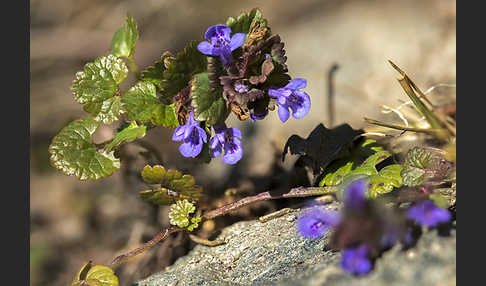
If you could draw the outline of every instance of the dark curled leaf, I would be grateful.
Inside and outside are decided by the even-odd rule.
[[[249,78],[249,82],[254,85],[265,82],[267,78],[268,75],[273,71],[274,67],[274,65],[271,57],[266,57],[261,67],[261,74],[258,76],[252,76]]]
[[[201,73],[194,76],[190,93],[191,101],[191,105],[194,109],[194,116],[197,121],[207,121],[208,125],[213,125],[220,121],[224,121],[226,113],[226,103],[222,95],[222,89],[214,90],[210,87],[208,73]]]
[[[118,119],[121,112],[120,102],[119,98],[111,98],[115,95],[119,93],[118,85],[125,80],[128,74],[128,69],[123,60],[112,55],[98,57],[94,62],[85,64],[84,70],[76,73],[76,78],[71,85],[71,89],[77,102],[83,104],[85,110],[93,115],[97,121],[101,121],[106,124],[110,124],[114,121]]]
[[[240,14],[237,18],[229,17],[226,22],[226,25],[232,29],[232,33],[243,33],[247,34],[247,39],[249,34],[257,30],[260,34],[262,28],[266,28],[266,33],[270,35],[270,29],[267,25],[267,20],[263,18],[263,16],[260,10],[255,8],[248,13],[244,13]]]
[[[154,84],[158,91],[160,88],[160,82],[162,81],[163,77],[163,73],[165,70],[167,65],[170,61],[174,59],[173,55],[169,52],[167,51],[162,54],[162,55],[160,60],[155,62],[153,66],[150,66],[141,73],[141,77],[143,81],[148,81]]]
[[[166,170],[163,166],[157,165],[152,167],[147,165],[144,168],[142,172],[142,177],[145,182],[149,184],[160,185],[160,188],[140,192],[140,196],[144,199],[155,204],[170,204],[182,199],[197,200],[202,197],[202,191],[201,187],[195,185],[195,180],[193,176],[189,175],[182,175],[182,173],[176,170]]]
[[[192,83],[186,87],[179,92],[174,98],[175,104],[176,104],[175,108],[175,112],[177,116],[178,122],[182,125],[186,123],[189,115],[190,104],[191,100],[190,93],[192,85]]]
[[[308,138],[304,139],[297,135],[292,135],[285,144],[282,156],[282,162],[285,158],[285,156],[289,150],[292,155],[299,154],[305,165],[311,167],[315,175],[319,173],[330,163],[339,157],[341,151],[349,146],[350,143],[359,135],[364,132],[361,130],[353,130],[347,123],[328,130],[323,124],[319,124],[311,133]]]
[[[221,87],[220,80],[220,76],[224,74],[224,72],[223,67],[220,61],[215,57],[207,57],[208,66],[207,70],[210,83],[209,84],[211,88],[215,90],[220,88]]]
[[[139,37],[137,24],[131,16],[126,15],[126,21],[124,25],[115,33],[112,39],[111,48],[112,49],[111,53],[118,57],[123,57],[128,58],[133,57],[135,50],[136,44]]]
[[[160,83],[160,87],[162,96],[165,100],[171,101],[175,95],[187,86],[193,75],[207,71],[207,57],[196,49],[200,41],[192,41],[183,51],[178,53],[174,59],[167,61],[166,69],[163,73],[163,77]]]
[[[440,153],[432,149],[420,147],[414,147],[407,152],[401,173],[404,185],[409,186],[417,186],[425,182],[435,181],[439,183],[443,181],[447,176],[452,166],[452,164],[444,159]]]
[[[81,119],[73,121],[61,130],[53,139],[49,147],[50,159],[51,164],[66,175],[74,175],[81,180],[96,180],[110,175],[120,168],[120,160],[114,157],[114,151],[109,152],[103,149],[97,150],[96,146],[91,141],[91,137],[98,127],[99,123],[90,117],[86,117]]]

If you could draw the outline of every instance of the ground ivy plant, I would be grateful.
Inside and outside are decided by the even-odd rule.
[[[74,176],[80,180],[96,180],[109,176],[120,169],[121,161],[117,151],[122,145],[144,137],[151,129],[160,127],[173,129],[172,141],[180,142],[179,152],[182,156],[205,162],[218,157],[226,164],[237,164],[244,154],[242,143],[244,135],[237,127],[226,126],[227,119],[231,116],[256,123],[277,109],[277,116],[284,123],[291,117],[301,119],[307,115],[311,106],[310,97],[304,90],[308,82],[303,78],[291,78],[288,74],[284,45],[279,36],[273,34],[258,8],[234,18],[230,16],[224,24],[213,25],[178,53],[164,52],[154,64],[140,71],[134,58],[139,32],[135,20],[127,14],[125,24],[113,35],[110,54],[101,56],[86,64],[82,70],[76,73],[71,88],[74,98],[88,114],[68,124],[53,138],[49,150],[51,164],[64,174]],[[407,151],[403,164],[390,161],[395,154],[386,150],[374,140],[366,139],[363,130],[356,130],[345,124],[329,129],[320,123],[306,139],[294,134],[288,140],[281,155],[283,160],[288,152],[299,157],[295,165],[310,169],[313,176],[311,187],[298,187],[284,193],[266,192],[243,198],[213,210],[200,210],[197,202],[203,195],[202,187],[196,185],[194,177],[159,165],[145,166],[141,172],[141,178],[152,188],[139,192],[140,198],[152,204],[169,206],[169,226],[140,247],[116,257],[107,265],[92,265],[91,260],[82,266],[71,285],[118,285],[118,279],[112,270],[113,266],[148,249],[172,233],[181,231],[192,232],[203,222],[256,202],[273,199],[333,195],[344,202],[345,208],[364,211],[362,217],[377,221],[375,206],[368,201],[404,187],[426,188],[425,197],[417,194],[407,213],[408,217],[428,226],[434,226],[451,218],[441,210],[455,204],[455,162],[448,161],[442,151],[418,146]],[[340,239],[339,233],[352,233],[353,225],[361,225],[347,219],[349,211],[341,215],[312,211],[302,215],[297,223],[299,233],[310,239],[320,238],[329,228],[336,228],[337,237],[332,244],[343,251],[342,266],[344,270],[357,275],[365,274],[371,269],[370,254],[377,255],[373,244],[357,244],[353,239],[367,234],[365,230],[357,234],[340,236],[352,241]],[[369,119],[364,120],[375,125],[407,131],[424,133],[448,143],[448,150],[455,149],[455,127],[435,115],[422,100],[425,96],[415,94],[418,89],[402,70],[390,62],[404,76],[399,81],[417,109],[430,124],[430,128],[405,127]],[[116,122],[121,126],[112,139],[102,143],[93,143],[92,136],[102,124],[108,125]],[[120,87],[132,71],[137,81],[125,90]],[[196,242],[212,245],[225,242],[207,241],[191,236]],[[452,188],[437,188],[452,181],[454,200],[450,200]]]

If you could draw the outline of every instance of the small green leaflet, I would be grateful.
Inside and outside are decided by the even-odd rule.
[[[88,112],[94,116],[95,120],[100,121],[106,124],[110,124],[114,121],[118,119],[122,111],[120,105],[120,100],[114,96],[119,93],[118,85],[125,80],[128,74],[128,69],[123,60],[112,55],[98,57],[94,62],[87,63],[82,71],[76,72],[76,77],[71,86],[72,91],[76,101],[84,105],[84,110]]]
[[[108,152],[104,150],[97,150],[95,145],[91,141],[91,137],[98,127],[99,123],[90,117],[85,117],[81,119],[73,121],[61,130],[53,139],[49,147],[50,159],[51,164],[60,171],[67,175],[74,175],[81,180],[96,180],[110,175],[120,168],[120,160],[114,156],[114,151]]]
[[[140,195],[143,199],[155,204],[171,204],[182,199],[199,200],[202,196],[202,191],[201,187],[195,185],[195,180],[193,176],[186,174],[184,175],[180,172],[176,170],[166,170],[163,166],[157,165],[152,167],[147,165],[142,171],[142,178],[146,183],[155,185],[160,183],[160,188],[140,192]]]
[[[119,146],[127,142],[130,142],[136,140],[134,139],[142,138],[145,136],[146,132],[146,126],[143,125],[139,126],[137,125],[136,121],[132,121],[132,123],[127,127],[120,132],[116,134],[114,138],[110,143],[105,146],[105,150],[109,152],[113,150],[114,148]]]
[[[376,174],[370,176],[369,181],[371,185],[368,191],[368,193],[371,198],[375,198],[379,195],[384,194],[390,192],[395,188],[401,187],[403,183],[403,179],[400,175],[400,171],[402,170],[402,166],[398,164],[393,164],[387,166],[383,168]]]
[[[175,111],[175,103],[168,105],[162,104],[157,97],[155,85],[150,82],[140,82],[123,94],[122,98],[123,106],[126,111],[127,119],[131,121],[135,120],[142,123],[150,122],[156,125],[161,125],[168,128],[180,126]]]
[[[226,113],[226,103],[222,95],[222,91],[218,90],[212,90],[209,84],[208,73],[199,73],[194,76],[190,93],[190,97],[192,98],[191,104],[194,108],[194,116],[196,121],[206,121],[207,124],[212,125],[216,124],[218,121],[223,120]]]
[[[190,218],[190,214],[195,212],[195,207],[192,203],[185,199],[184,200],[180,200],[170,206],[169,213],[170,224],[177,226],[181,228],[187,228],[191,231],[198,226],[198,224],[201,220],[200,215],[198,215],[194,218]]]
[[[88,261],[90,262],[85,263],[79,271],[78,275],[76,276],[70,286],[81,286],[85,285],[94,286],[118,286],[119,284],[118,277],[115,275],[113,270],[109,267],[101,265],[92,266],[92,261]]]
[[[126,14],[126,21],[124,25],[115,33],[112,39],[111,46],[111,54],[118,57],[132,58],[134,54],[137,41],[139,37],[137,25],[133,18]]]

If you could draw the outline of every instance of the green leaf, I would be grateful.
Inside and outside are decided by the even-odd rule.
[[[122,57],[129,58],[133,57],[135,50],[136,44],[139,37],[137,25],[133,18],[126,14],[126,21],[124,25],[115,33],[112,39],[111,46],[111,54],[118,57]]]
[[[95,120],[102,122],[106,124],[110,124],[115,121],[119,119],[120,115],[122,112],[122,107],[121,98],[118,96],[112,97],[100,102],[94,102],[88,103],[84,105],[84,110],[88,112],[93,115]]]
[[[132,123],[127,127],[120,132],[116,134],[114,138],[110,143],[105,146],[105,151],[110,151],[124,143],[133,141],[139,138],[143,138],[145,136],[146,132],[146,126],[143,125],[139,126],[137,125],[136,121],[132,121]]]
[[[74,279],[71,286],[81,286],[85,285],[94,286],[118,286],[118,277],[115,275],[113,270],[107,266],[99,265],[92,267],[92,262],[90,261],[83,265]]]
[[[446,209],[447,208],[450,206],[449,203],[448,199],[443,195],[439,193],[434,193],[429,195],[429,198],[434,201],[435,205],[439,206],[438,207]]]
[[[143,81],[147,81],[152,83],[157,87],[155,88],[160,89],[159,85],[163,78],[163,74],[166,68],[166,61],[167,63],[173,58],[172,54],[168,52],[164,52],[161,57],[161,59],[155,62],[153,66],[149,66],[145,70],[141,72],[141,78]]]
[[[398,188],[402,186],[403,180],[400,175],[401,169],[402,171],[402,166],[398,164],[392,164],[394,165],[389,165],[383,168],[376,174],[369,177],[369,181],[371,185],[368,191],[368,193],[371,198],[375,198],[379,195],[391,192],[394,188]]]
[[[189,175],[182,175],[182,173],[176,170],[166,170],[163,166],[157,165],[152,167],[147,165],[142,171],[142,177],[145,182],[149,184],[160,184],[161,187],[155,190],[149,190],[140,192],[140,196],[144,199],[155,204],[170,204],[182,199],[199,200],[202,196],[202,191],[201,187],[195,185],[195,180],[193,176]]]
[[[197,214],[196,217],[191,218],[191,223],[187,228],[188,231],[191,231],[197,228],[199,223],[201,222],[201,218],[200,214]]]
[[[226,25],[232,29],[232,33],[244,33],[248,35],[249,33],[257,28],[264,28],[264,27],[268,29],[268,34],[270,33],[270,29],[267,25],[267,20],[263,18],[263,16],[260,10],[255,8],[248,13],[244,13],[240,14],[237,18],[229,17],[226,22]]]
[[[170,206],[169,214],[170,224],[177,226],[181,228],[185,228],[189,226],[190,220],[189,215],[194,212],[196,208],[195,207],[192,203],[185,199],[184,200],[180,200]]]
[[[364,142],[360,141],[352,147],[350,153],[342,159],[336,160],[332,163],[325,169],[323,174],[325,174],[324,178],[320,181],[319,186],[335,186],[341,183],[344,177],[349,173],[355,168],[364,162],[366,158],[379,151],[383,151],[383,147],[377,144],[375,140],[370,139],[366,139]]]
[[[213,125],[219,121],[224,119],[226,112],[226,103],[219,89],[213,91],[209,84],[208,73],[199,73],[194,76],[190,93],[190,97],[192,98],[191,104],[194,108],[194,116],[196,121],[206,121],[208,125]]]
[[[61,130],[53,139],[49,147],[50,159],[51,164],[66,175],[74,175],[81,180],[96,180],[110,175],[120,168],[120,160],[114,157],[114,152],[107,152],[104,150],[97,150],[96,146],[91,141],[91,137],[98,127],[99,123],[90,117],[85,117],[81,119],[73,121]]]
[[[79,286],[81,285],[81,281],[85,280],[87,274],[89,270],[92,266],[92,262],[90,261],[88,261],[88,262],[84,264],[78,272],[78,273],[73,280],[71,284],[71,286]]]
[[[86,276],[85,283],[86,285],[95,286],[118,286],[118,277],[115,275],[113,270],[109,267],[101,265],[96,265],[89,270]]]
[[[135,120],[144,123],[150,122],[156,125],[161,125],[168,128],[180,126],[175,111],[175,103],[168,105],[162,104],[157,97],[155,85],[150,82],[140,82],[122,95],[122,102],[127,114],[127,119],[131,121]]]
[[[421,184],[424,179],[425,170],[431,161],[433,156],[432,152],[424,148],[418,147],[414,147],[407,152],[403,166],[403,171],[402,169],[401,175],[404,181],[404,185],[409,186],[416,186]]]
[[[84,105],[85,110],[93,115],[97,121],[101,121],[107,125],[118,119],[121,112],[120,103],[119,99],[113,99],[112,97],[119,93],[118,85],[125,80],[128,74],[128,69],[123,60],[112,55],[98,57],[94,62],[85,64],[84,70],[76,73],[76,78],[71,85],[71,89],[74,95],[76,101]]]
[[[197,50],[198,41],[192,41],[182,52],[178,53],[176,57],[171,60],[167,60],[166,68],[163,73],[163,77],[160,83],[160,87],[163,99],[171,100],[176,94],[184,88],[189,85],[189,82],[194,74],[205,72],[207,69],[207,61],[206,56]]]
[[[362,164],[348,174],[356,175],[359,174],[364,174],[369,176],[373,175],[378,174],[378,172],[375,166],[389,157],[391,156],[391,153],[387,151],[379,151],[374,154],[368,157]]]

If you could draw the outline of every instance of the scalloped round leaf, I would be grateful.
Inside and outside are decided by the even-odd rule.
[[[165,204],[172,203],[176,200],[184,199],[199,200],[202,196],[202,191],[201,187],[195,185],[195,180],[193,176],[187,174],[183,175],[179,171],[170,169],[166,170],[163,166],[157,165],[152,167],[147,165],[143,169],[141,174],[144,181],[149,184],[159,184],[162,186],[155,190],[149,190],[140,193],[140,196],[147,201],[157,204]]]
[[[402,171],[402,166],[398,164],[392,164],[394,165],[389,165],[383,168],[376,174],[369,177],[369,181],[371,185],[368,191],[368,193],[371,198],[375,198],[380,195],[390,192],[395,188],[401,187],[403,183],[403,179],[400,175],[401,169]]]
[[[126,14],[126,21],[122,27],[115,33],[112,39],[111,46],[111,54],[112,54],[118,57],[125,57],[127,58],[132,57],[135,51],[136,44],[139,38],[138,29],[137,25],[134,19],[130,16]]]
[[[103,101],[93,102],[86,103],[83,109],[94,116],[94,120],[102,122],[105,124],[110,124],[119,119],[120,115],[123,111],[122,106],[121,99],[118,95],[107,99]]]
[[[84,117],[70,123],[59,132],[53,139],[49,147],[50,159],[51,164],[57,169],[67,175],[74,175],[81,180],[97,180],[110,175],[120,168],[120,160],[114,157],[114,152],[107,152],[104,150],[97,150],[95,145],[91,141],[91,137],[98,127],[99,123],[90,117]]]
[[[139,82],[129,90],[123,94],[122,98],[123,106],[127,114],[127,119],[131,121],[135,120],[143,123],[150,122],[156,125],[161,125],[167,128],[175,127],[179,126],[179,124],[175,110],[176,103],[169,105],[162,104],[159,100],[156,93],[156,88],[154,84],[150,82]]]
[[[160,88],[163,98],[167,100],[173,100],[171,99],[184,88],[189,85],[189,82],[194,74],[203,72],[207,70],[207,60],[206,55],[202,54],[197,48],[199,41],[193,41],[188,45],[187,45],[183,51],[179,52],[175,58],[167,62],[165,71],[163,73],[163,77],[160,83]]]
[[[170,224],[177,226],[181,228],[185,228],[189,226],[190,221],[189,216],[190,214],[195,212],[195,207],[192,203],[185,199],[184,200],[180,200],[170,206],[169,213],[169,219]]]
[[[136,121],[132,121],[132,123],[121,131],[117,133],[112,141],[105,146],[105,150],[109,152],[113,150],[114,148],[119,146],[127,142],[130,142],[135,140],[139,138],[143,138],[145,136],[146,132],[146,126],[143,125],[139,126],[137,125]]]
[[[83,265],[76,276],[72,281],[71,286],[81,286],[85,285],[96,286],[118,286],[118,277],[115,275],[113,270],[107,266],[99,265],[92,267],[92,262],[90,261]]]
[[[96,265],[89,270],[86,276],[85,283],[85,285],[96,286],[118,286],[118,278],[114,273],[113,269],[109,267],[101,265]]]
[[[408,151],[405,158],[401,175],[404,180],[404,184],[407,186],[416,186],[421,184],[424,179],[425,171],[427,167],[433,156],[432,152],[424,148],[418,147],[414,147]]]
[[[98,119],[106,123],[110,123],[117,119],[121,113],[119,99],[112,99],[113,96],[119,92],[118,85],[125,80],[128,74],[128,69],[123,60],[112,55],[98,57],[94,62],[87,63],[82,71],[76,72],[76,78],[71,85],[71,89],[77,102],[83,104],[85,111],[89,112]]]
[[[214,90],[210,87],[208,73],[199,73],[194,76],[190,93],[190,97],[192,98],[191,104],[194,109],[194,116],[196,121],[206,121],[210,125],[215,125],[218,121],[223,120],[226,114],[226,103],[220,90]]]

